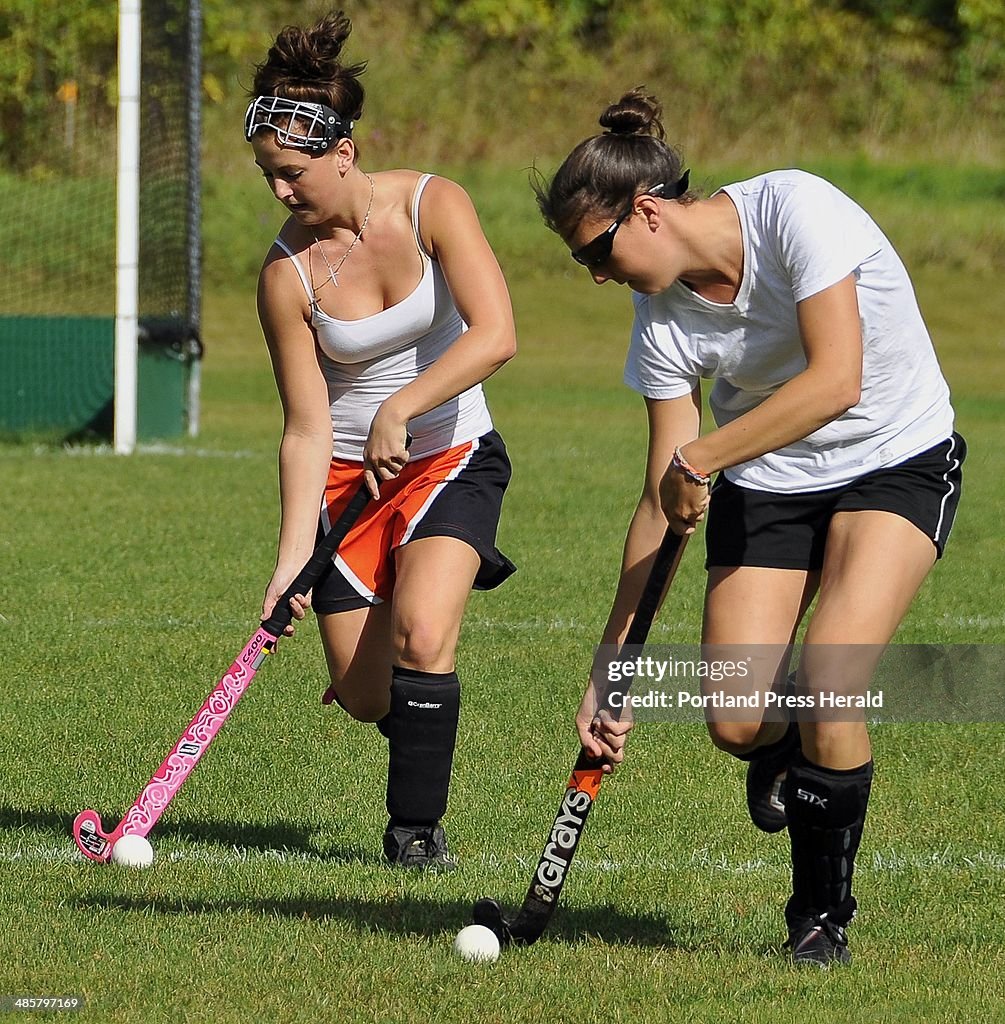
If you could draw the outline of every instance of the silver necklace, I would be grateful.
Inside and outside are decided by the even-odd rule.
[[[367,209],[360,228],[352,242],[333,267],[326,254],[316,233],[312,230],[314,238],[330,277],[331,281],[335,287],[339,287],[337,279],[337,274],[343,264],[353,250],[366,228],[372,208],[375,188],[372,177],[364,172],[370,184],[370,194]]]

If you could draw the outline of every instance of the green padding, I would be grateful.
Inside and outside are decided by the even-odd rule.
[[[65,437],[81,433],[111,438],[113,423],[114,363],[114,317],[56,317],[0,316],[0,431],[10,433],[57,432]],[[189,362],[173,349],[141,346],[138,359],[137,438],[143,440],[181,436],[186,432]]]
[[[140,441],[181,436],[186,432],[189,370],[191,365],[172,349],[144,348],[139,353],[137,395],[137,436]]]
[[[63,431],[68,434],[89,427],[110,406],[114,385],[114,317],[25,317],[14,316],[0,319],[0,428],[8,432]]]

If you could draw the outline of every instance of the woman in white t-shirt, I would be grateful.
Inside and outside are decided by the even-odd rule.
[[[352,133],[363,107],[362,64],[345,64],[341,53],[352,26],[340,11],[307,28],[287,26],[256,70],[244,131],[267,184],[289,214],[259,274],[258,308],[285,416],[279,461],[281,517],[276,568],[266,591],[262,614],[267,617],[313,549],[316,535],[336,522],[365,477],[373,498],[342,543],[331,569],[310,593],[290,601],[297,620],[314,606],[331,678],[322,701],[338,704],[359,721],[374,722],[390,742],[384,855],[395,865],[422,868],[451,866],[441,819],[445,813],[461,698],[454,656],[469,590],[495,588],[514,568],[494,546],[502,502],[511,472],[505,446],[493,426],[480,384],[515,353],[515,332],[507,286],[468,196],[457,183],[404,168],[370,174],[362,169]]]
[[[745,645],[758,645],[758,680],[764,703],[802,709],[801,715],[755,715],[748,721],[708,720],[709,733],[717,747],[747,762],[747,800],[754,824],[770,833],[789,828],[794,882],[785,914],[794,961],[822,965],[850,960],[845,929],[857,909],[850,885],[873,775],[869,737],[862,712],[823,713],[819,706],[862,696],[876,662],[947,540],[958,501],[965,444],[954,430],[949,394],[903,263],[869,215],[832,185],[800,170],[776,171],[724,187],[705,200],[692,193],[678,153],[665,142],[658,101],[636,89],[606,110],[599,121],[608,130],[577,145],[551,181],[536,188],[542,214],[598,284],[611,281],[631,287],[636,312],[624,378],[647,402],[649,439],[645,486],[625,542],[622,572],[602,644],[622,642],[665,527],[687,536],[707,514],[707,588],[702,635],[706,648],[741,656]],[[629,722],[615,721],[591,679],[576,720],[583,747],[612,766],[622,761]],[[791,646],[813,599],[797,678],[788,675]],[[701,379],[714,380],[708,398],[716,428],[700,435]]]

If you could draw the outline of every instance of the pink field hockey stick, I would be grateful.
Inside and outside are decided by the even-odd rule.
[[[177,742],[116,828],[110,834],[103,831],[100,817],[94,810],[84,810],[74,819],[73,836],[78,848],[89,859],[103,863],[109,861],[114,843],[125,834],[147,836],[227,719],[268,655],[272,653],[293,616],[289,601],[295,594],[307,594],[329,565],[339,546],[369,501],[369,494],[364,484],[358,490],[341,516],[317,547],[309,560],[276,604],[270,617],[262,622],[224,676],[216,685]]]

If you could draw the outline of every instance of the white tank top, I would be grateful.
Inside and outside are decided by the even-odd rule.
[[[333,434],[333,453],[336,458],[360,461],[370,425],[381,403],[417,377],[434,362],[468,329],[456,308],[439,264],[424,251],[419,230],[419,205],[423,189],[432,175],[421,175],[412,196],[411,219],[424,272],[415,290],[401,301],[371,316],[349,321],[333,318],[321,309],[303,265],[280,237],[275,243],[291,258],[308,295],[311,311],[311,322],[321,354],[321,365],[327,383]],[[413,438],[411,458],[429,456],[484,435],[493,427],[480,383],[408,423]]]

